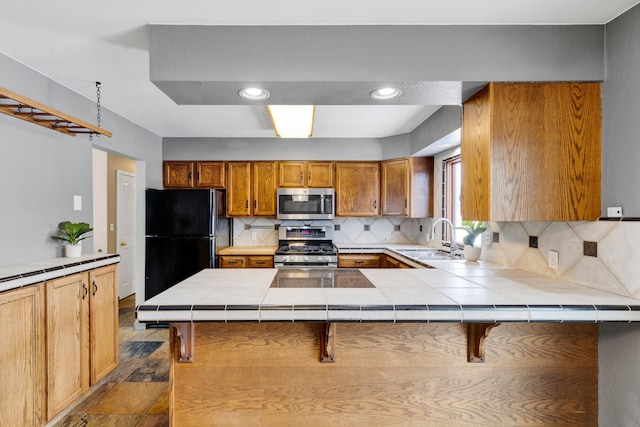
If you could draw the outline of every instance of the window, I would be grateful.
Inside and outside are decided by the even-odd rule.
[[[443,160],[442,177],[442,217],[449,219],[456,227],[461,226],[462,222],[461,207],[461,172],[462,168],[461,157],[459,154]],[[466,233],[464,230],[456,230],[456,239],[461,246],[462,239]],[[443,239],[450,241],[451,239],[449,227],[443,227]]]

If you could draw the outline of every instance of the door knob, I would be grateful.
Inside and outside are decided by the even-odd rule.
[[[126,246],[127,245],[126,242],[122,241],[120,242],[120,246]]]

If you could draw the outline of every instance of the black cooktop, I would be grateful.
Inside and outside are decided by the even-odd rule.
[[[359,270],[349,269],[325,268],[308,269],[300,268],[289,268],[278,270],[270,286],[272,288],[376,288]]]

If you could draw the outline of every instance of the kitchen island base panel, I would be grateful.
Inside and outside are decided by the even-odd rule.
[[[335,363],[321,363],[319,323],[195,323],[194,363],[178,363],[179,342],[171,328],[170,418],[173,426],[257,425],[264,426],[389,426],[441,425],[462,426],[529,425],[596,426],[598,390],[597,325],[573,323],[504,323],[492,329],[485,341],[486,363],[467,363],[467,324],[455,323],[405,324],[337,323]]]

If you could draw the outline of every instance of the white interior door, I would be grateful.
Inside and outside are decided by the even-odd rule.
[[[120,299],[124,298],[134,293],[135,285],[134,263],[136,250],[136,223],[135,219],[136,199],[136,183],[135,174],[125,171],[117,170],[117,216],[116,220],[117,234],[117,251],[120,256],[120,261],[118,275],[118,295]]]

